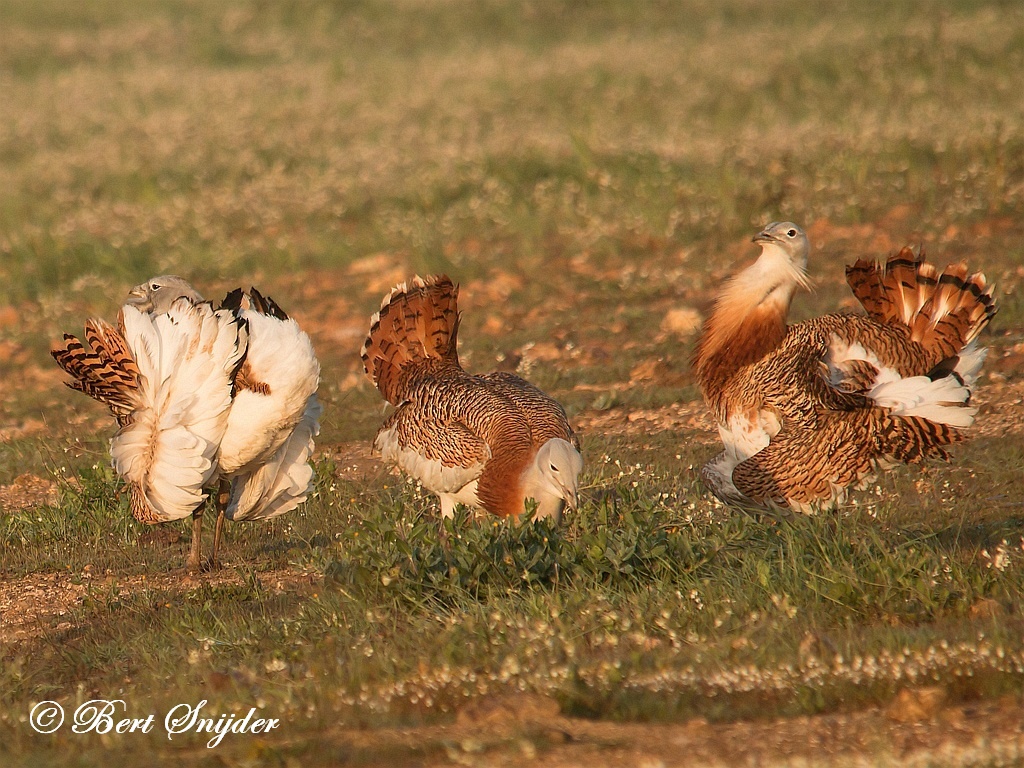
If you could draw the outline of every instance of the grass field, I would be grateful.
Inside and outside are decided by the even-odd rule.
[[[7,765],[103,765],[135,759],[174,765],[644,765],[825,763],[1010,765],[1024,761],[1024,12],[1018,3],[962,0],[880,3],[735,0],[622,2],[418,0],[151,2],[5,0],[0,6],[0,763]],[[992,350],[979,388],[977,429],[950,462],[892,472],[838,513],[777,524],[727,511],[702,491],[695,470],[719,449],[688,367],[694,328],[724,277],[757,254],[750,235],[778,218],[799,222],[811,234],[814,292],[797,297],[795,319],[852,305],[842,266],[914,245],[940,264],[963,259],[996,283],[1000,311],[984,338]],[[300,511],[269,523],[229,527],[223,570],[190,578],[182,568],[190,537],[187,524],[150,529],[132,521],[106,451],[113,422],[100,406],[63,387],[48,347],[93,314],[112,319],[129,286],[167,271],[189,277],[207,296],[255,283],[309,330],[324,368],[316,495]],[[358,351],[370,317],[388,287],[414,273],[446,271],[462,284],[462,353],[467,369],[515,368],[564,403],[584,437],[583,505],[561,528],[460,518],[441,536],[435,500],[370,458],[369,442],[382,417],[381,399],[361,374]],[[26,719],[37,701],[56,700],[70,713],[88,699],[124,699],[127,718],[158,714],[152,734],[34,733]],[[258,711],[282,724],[267,735],[229,735],[213,750],[194,732],[167,740],[162,713],[206,699],[208,713]]]

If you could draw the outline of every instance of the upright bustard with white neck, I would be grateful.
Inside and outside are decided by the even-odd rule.
[[[946,447],[962,439],[977,411],[969,402],[985,355],[976,338],[995,313],[995,301],[982,273],[968,274],[966,264],[951,265],[941,273],[906,247],[883,265],[862,260],[847,268],[847,282],[867,314],[829,314],[790,326],[786,317],[796,289],[809,287],[806,271],[809,244],[805,233],[792,222],[772,223],[753,238],[763,248],[758,261],[726,283],[705,325],[693,359],[695,374],[707,404],[717,420],[725,450],[702,469],[702,478],[715,495],[725,502],[740,507],[809,512],[845,500],[848,487],[865,483],[878,471],[899,462],[912,463],[931,456],[948,458]]]
[[[469,374],[461,367],[456,346],[459,324],[458,289],[447,276],[441,275],[399,284],[385,296],[380,311],[373,316],[362,354],[365,371],[382,395],[395,409],[378,432],[373,445],[385,462],[399,467],[439,497],[442,515],[450,518],[458,502],[500,516],[518,516],[525,511],[527,498],[537,501],[537,516],[559,519],[565,506],[575,507],[582,464],[578,440],[561,405],[525,380],[510,373]]]
[[[194,571],[200,567],[201,519],[206,498],[204,489],[217,484],[217,521],[211,565],[215,565],[224,520],[262,519],[295,509],[308,495],[313,473],[309,461],[321,411],[315,395],[320,371],[308,337],[271,301],[254,289],[247,295],[234,290],[217,309],[181,278],[163,275],[133,288],[121,310],[117,327],[96,319],[86,321],[84,342],[69,334],[51,354],[72,379],[67,384],[110,406],[121,428],[110,441],[114,468],[128,484],[131,512],[139,521],[152,524],[193,516],[193,539],[187,566]]]

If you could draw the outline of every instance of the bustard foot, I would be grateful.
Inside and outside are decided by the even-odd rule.
[[[202,505],[193,512],[192,519],[192,538],[189,556],[186,562],[186,568],[190,574],[198,574],[202,569],[201,551],[202,535]]]
[[[225,512],[230,491],[230,486],[226,485],[222,482],[220,494],[218,501],[218,514],[215,526],[213,547],[211,555],[206,564],[206,569],[211,571],[219,569],[220,565],[218,559],[219,551],[223,534],[225,521],[226,517]]]

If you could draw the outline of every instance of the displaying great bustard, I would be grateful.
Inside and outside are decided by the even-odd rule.
[[[133,288],[120,312],[117,328],[95,318],[86,322],[84,342],[66,333],[63,344],[51,351],[56,361],[72,378],[67,384],[110,406],[121,427],[110,442],[114,468],[128,484],[131,512],[139,521],[152,524],[193,516],[193,539],[187,566],[194,571],[200,567],[201,523],[207,487],[218,485],[218,515],[211,565],[215,565],[224,520],[262,519],[285,513],[305,500],[312,482],[311,453],[321,411],[315,395],[320,371],[308,337],[272,302],[253,289],[248,296],[234,290],[216,309],[181,278],[163,275]]]
[[[386,400],[396,407],[378,432],[373,445],[385,462],[399,467],[440,497],[442,516],[451,517],[457,502],[501,516],[518,516],[525,511],[527,498],[537,501],[537,516],[559,519],[565,505],[575,507],[582,461],[578,442],[563,408],[554,400],[523,379],[509,373],[469,374],[461,367],[456,349],[460,316],[457,305],[458,287],[445,275],[401,283],[385,296],[380,311],[372,317],[370,330],[361,352],[365,371]]]
[[[917,462],[929,456],[947,457],[946,446],[963,439],[961,430],[972,424],[976,410],[969,401],[986,352],[975,340],[995,313],[995,302],[982,274],[969,274],[964,264],[949,266],[941,273],[906,247],[883,266],[860,259],[847,270],[847,282],[867,314],[830,314],[790,326],[785,321],[796,289],[809,287],[805,271],[809,248],[807,237],[797,225],[785,222],[770,224],[753,238],[763,249],[757,261],[726,284],[704,328],[694,356],[694,370],[707,404],[717,420],[725,451],[703,468],[701,477],[717,497],[727,503],[745,507],[793,509],[806,512],[845,500],[847,487],[863,483],[895,462]]]

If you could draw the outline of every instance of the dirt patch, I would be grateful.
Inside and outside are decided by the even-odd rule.
[[[57,503],[59,494],[57,483],[51,479],[43,478],[27,473],[17,477],[10,485],[0,485],[0,513],[11,513],[33,508],[44,505],[52,505]]]
[[[87,594],[98,589],[108,590],[115,587],[125,592],[133,593],[148,590],[178,594],[199,587],[204,583],[214,586],[243,584],[251,575],[224,569],[212,573],[195,575],[185,574],[122,576],[93,574],[90,566],[80,574],[63,573],[35,574],[17,579],[0,582],[0,644],[21,641],[52,632],[63,631],[73,626],[70,615]],[[278,593],[310,590],[322,581],[322,575],[293,570],[277,570],[257,574],[260,584],[270,592]]]
[[[68,574],[53,573],[36,575],[0,583],[0,643],[20,641],[43,634],[50,630],[60,631],[72,627],[71,622],[63,618],[81,599],[88,589],[84,583],[74,584]]]
[[[414,728],[339,729],[323,734],[326,742],[373,765],[413,761],[424,766],[459,764],[499,766],[645,766],[806,765],[903,765],[968,764],[993,760],[1012,762],[1024,756],[1024,709],[1016,698],[943,707],[903,719],[894,718],[890,708],[752,722],[710,723],[702,718],[676,724],[612,723],[559,716],[555,702],[537,702],[541,697],[523,695],[521,708],[515,697],[470,702],[452,725]],[[914,691],[896,701],[915,699]]]
[[[979,407],[979,412],[974,425],[967,433],[968,437],[993,437],[1008,434],[1017,434],[1024,433],[1024,420],[1021,415],[1024,411],[1024,381],[1010,381],[997,377],[991,377],[972,395],[972,403]]]
[[[351,442],[322,446],[317,446],[317,453],[322,457],[327,458],[334,462],[337,476],[347,480],[359,480],[379,474],[386,469],[379,457],[375,456],[369,441],[363,442]]]
[[[600,433],[608,435],[623,435],[670,431],[690,431],[695,433],[694,440],[701,444],[712,444],[718,441],[717,426],[702,402],[684,402],[658,408],[642,409],[613,408],[603,411],[583,411],[574,420],[578,428],[585,433]]]

